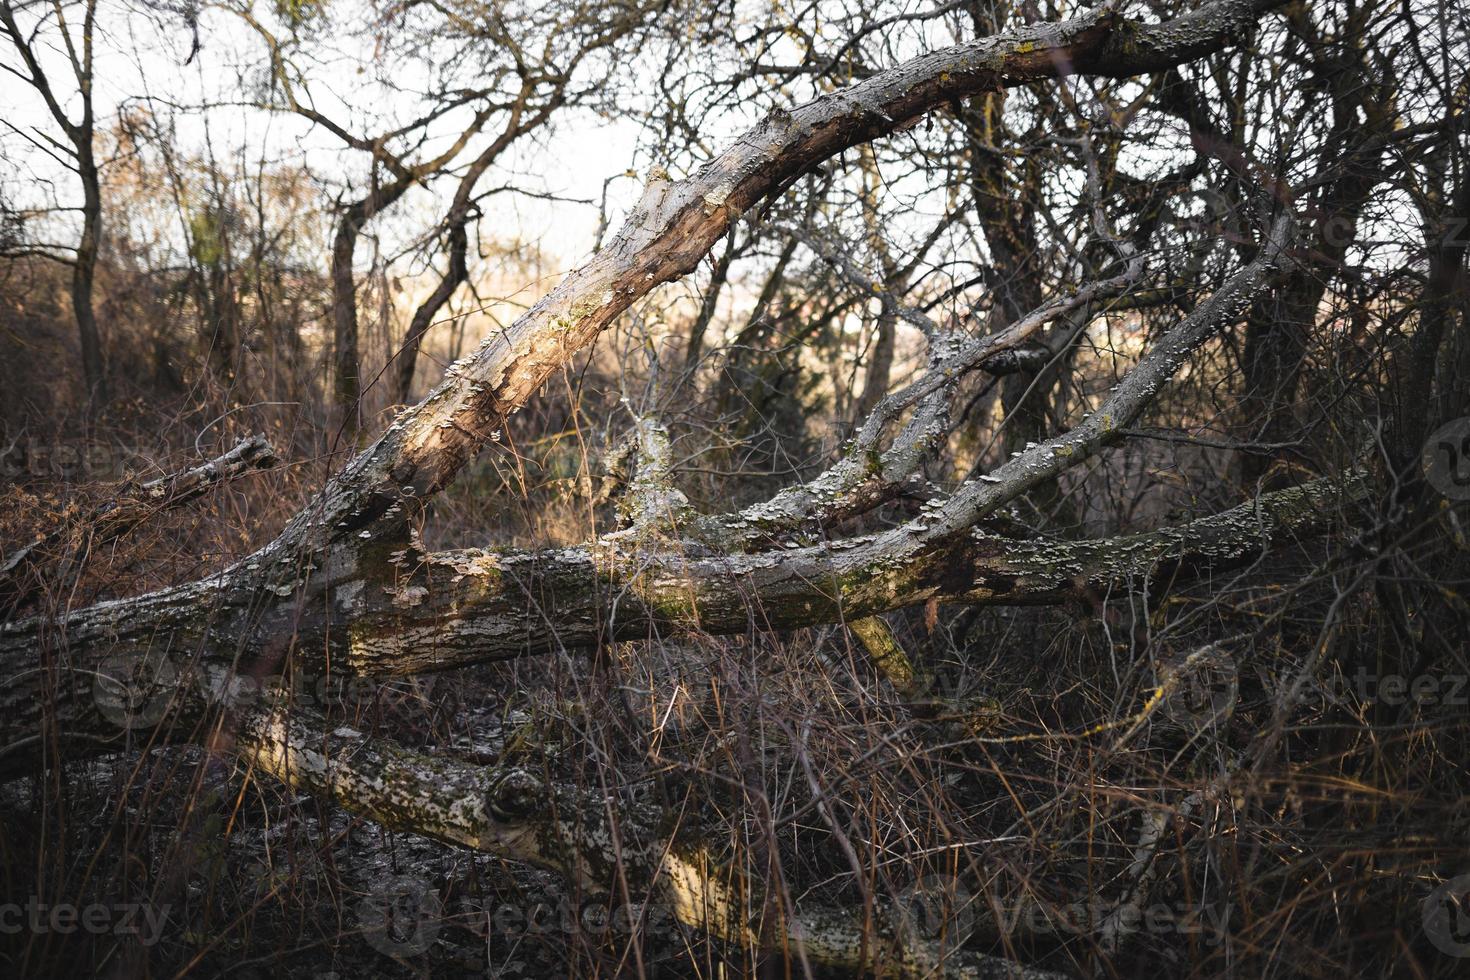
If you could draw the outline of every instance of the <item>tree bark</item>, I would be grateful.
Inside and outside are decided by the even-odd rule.
[[[92,404],[104,407],[111,400],[93,304],[93,291],[101,234],[100,176],[94,153],[93,48],[97,0],[86,0],[79,48],[59,5],[56,10],[57,25],[81,102],[81,120],[73,123],[36,53],[37,38],[23,31],[15,19],[15,8],[9,0],[0,4],[0,20],[30,76],[26,79],[41,96],[51,116],[72,145],[75,168],[83,193],[81,231],[72,264],[71,297],[78,333],[86,394]]]
[[[718,935],[745,937],[749,928],[704,849],[603,796],[572,796],[534,773],[422,758],[301,711],[282,715],[270,687],[280,678],[418,673],[494,659],[689,630],[719,634],[851,620],[929,600],[1008,604],[1071,601],[1129,580],[1174,580],[1210,567],[1247,560],[1334,519],[1334,504],[1362,492],[1361,481],[1293,487],[1177,528],[1093,541],[1018,540],[984,530],[1008,503],[1117,442],[1193,353],[1237,320],[1285,262],[1294,227],[1290,214],[1275,220],[1250,261],[1153,345],[1092,416],[930,503],[914,518],[875,535],[842,536],[840,525],[913,476],[945,429],[956,380],[1100,296],[1133,286],[1138,269],[1048,300],[985,338],[931,337],[930,370],[913,384],[880,400],[845,456],[824,475],[736,514],[694,515],[666,493],[666,466],[642,470],[640,495],[675,505],[632,509],[633,525],[581,548],[536,552],[474,550],[427,554],[413,533],[425,505],[547,380],[639,298],[689,272],[741,216],[841,150],[887,134],[960,97],[1081,70],[1121,78],[1213,52],[1271,4],[1222,0],[1161,26],[1131,25],[1110,10],[1021,28],[931,53],[791,110],[774,112],[694,175],[676,184],[656,174],[617,238],[513,324],[448,371],[442,384],[353,460],[265,548],[205,580],[72,612],[59,621],[34,620],[0,626],[0,776],[31,773],[81,751],[98,752],[189,738],[237,753],[264,772],[324,794],[383,823],[560,870],[606,888],[626,874],[687,921]],[[869,965],[867,925],[830,910],[789,909],[787,932],[819,962]],[[875,934],[897,946],[893,972],[921,976],[946,957],[880,922]],[[953,953],[973,976],[996,975],[1010,965]],[[620,839],[599,822],[615,812]]]
[[[331,264],[333,347],[333,402],[347,433],[355,435],[360,423],[359,403],[361,391],[357,312],[356,282],[353,270],[356,244],[362,228],[378,214],[400,199],[417,180],[417,175],[398,178],[375,189],[369,194],[347,206],[339,218],[334,235]]]
[[[678,634],[723,635],[841,622],[933,601],[1005,606],[1090,602],[1114,589],[1157,581],[1172,588],[1208,572],[1256,560],[1271,549],[1305,539],[1331,526],[1338,508],[1362,499],[1367,484],[1354,477],[1276,491],[1220,514],[1152,532],[1088,541],[1018,540],[980,531],[931,539],[913,526],[891,533],[757,553],[691,557],[693,542],[663,542],[670,550],[650,550],[657,541],[612,535],[588,547],[526,552],[475,550],[401,556],[392,579],[356,579],[339,584],[327,609],[297,606],[261,618],[250,596],[213,582],[194,583],[136,599],[98,605],[67,618],[64,652],[36,619],[0,627],[0,777],[22,775],[44,761],[46,741],[25,741],[36,733],[87,740],[74,753],[116,751],[141,736],[190,740],[201,736],[191,728],[231,690],[268,690],[289,646],[296,647],[295,669],[312,679],[345,675],[382,677],[444,671],[484,662]],[[143,665],[139,678],[119,672],[127,664]],[[136,725],[118,725],[120,712],[142,720]]]
[[[93,153],[90,102],[90,95],[87,99],[86,120],[76,134],[78,173],[84,190],[82,231],[77,247],[72,279],[72,303],[78,330],[85,382],[90,401],[98,405],[106,405],[111,399],[105,372],[101,344],[93,303],[93,294],[101,230],[101,211],[100,180]]]
[[[721,867],[706,843],[707,828],[695,817],[679,822],[672,833],[661,809],[546,779],[546,774],[511,764],[488,767],[418,754],[385,739],[372,738],[346,725],[331,726],[315,711],[267,706],[244,716],[232,747],[244,763],[296,788],[322,796],[385,827],[409,832],[562,873],[584,894],[626,894],[646,932],[657,936],[662,922],[669,920],[748,947],[764,947],[806,963],[853,973],[919,980],[940,976],[970,980],[1059,980],[1061,975],[960,948],[958,939],[947,944],[923,937],[912,921],[913,910],[891,905],[880,907],[875,921],[864,919],[863,910],[807,903],[783,911],[776,929],[758,935],[737,895],[750,887],[741,868]],[[682,936],[662,937],[682,945]]]

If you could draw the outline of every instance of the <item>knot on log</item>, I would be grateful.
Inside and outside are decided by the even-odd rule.
[[[516,768],[508,771],[495,780],[487,795],[487,805],[493,816],[504,822],[522,821],[540,809],[545,799],[546,787],[542,780],[534,774],[524,769]]]

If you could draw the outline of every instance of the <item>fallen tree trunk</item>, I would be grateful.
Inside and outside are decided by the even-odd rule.
[[[899,557],[885,536],[869,536],[757,554],[700,557],[614,538],[583,548],[517,552],[475,549],[429,555],[405,552],[397,583],[340,589],[327,616],[300,615],[277,624],[282,633],[254,621],[255,609],[227,601],[228,592],[198,585],[95,608],[67,623],[71,649],[54,654],[45,670],[35,670],[36,631],[8,626],[0,637],[0,710],[8,747],[0,757],[0,776],[21,774],[37,765],[44,741],[23,739],[40,731],[82,740],[94,753],[128,745],[128,727],[144,729],[172,717],[172,737],[190,738],[190,725],[227,691],[270,690],[272,653],[292,638],[301,650],[294,667],[314,682],[331,672],[379,678],[447,670],[482,662],[682,633],[724,635],[846,621],[932,601],[1011,606],[1085,601],[1122,587],[1154,580],[1177,585],[1207,571],[1256,560],[1269,550],[1326,530],[1340,505],[1363,496],[1367,483],[1354,477],[1344,482],[1323,481],[1267,494],[1230,511],[1153,532],[1087,541],[1018,540],[982,532],[931,542]],[[141,672],[122,669],[135,661]]]
[[[601,816],[609,801],[562,794],[531,774],[496,773],[448,760],[428,760],[305,714],[282,713],[270,695],[276,677],[413,674],[533,653],[690,631],[731,634],[849,620],[929,601],[1017,604],[1070,601],[1126,582],[1240,562],[1325,525],[1333,502],[1363,491],[1360,479],[1323,482],[1269,494],[1219,515],[1161,531],[1084,542],[1016,539],[982,530],[1008,503],[1118,441],[1194,351],[1231,323],[1286,261],[1294,229],[1288,209],[1262,238],[1258,254],[1152,347],[1097,413],[931,504],[917,517],[873,536],[830,537],[832,528],[892,497],[947,433],[948,405],[957,377],[1025,344],[1039,326],[1135,287],[1142,265],[1128,258],[1120,275],[1053,299],[988,338],[930,337],[930,371],[909,388],[881,400],[849,453],[822,477],[734,515],[693,515],[655,463],[638,471],[631,527],[578,549],[426,553],[413,533],[427,503],[542,385],[637,300],[692,270],[735,220],[760,208],[809,170],[845,149],[903,128],[934,108],[971,94],[1079,72],[1118,79],[1194,60],[1248,28],[1275,0],[1218,0],[1166,24],[1130,25],[1110,6],[1058,23],[1033,25],[934,52],[788,111],[775,111],[695,175],[676,184],[656,171],[619,236],[511,326],[449,369],[442,384],[351,462],[262,550],[206,580],[69,613],[63,620],[11,622],[0,629],[0,778],[30,773],[75,755],[183,738],[232,747],[264,772],[331,797],[383,824],[550,867],[606,887],[629,867],[687,922],[719,935],[742,934],[694,850],[624,807],[620,826],[641,828],[636,849],[610,848]],[[872,933],[844,917],[790,910],[791,934],[817,961],[865,966]],[[919,974],[934,964],[934,950],[900,942],[899,973]],[[969,976],[1008,966],[977,959]]]
[[[342,471],[267,547],[207,580],[70,613],[61,623],[9,622],[0,633],[6,723],[0,758],[11,768],[59,735],[96,738],[95,712],[82,711],[84,679],[152,669],[162,656],[253,679],[276,675],[295,662],[311,675],[334,671],[409,673],[527,651],[591,643],[681,623],[709,631],[792,626],[863,615],[931,599],[1026,603],[1069,591],[1053,575],[1022,586],[1005,564],[1007,543],[964,542],[969,530],[1029,489],[1115,441],[1195,348],[1217,333],[1268,280],[1292,238],[1290,215],[1276,221],[1257,257],[1163,339],[1099,411],[1076,428],[962,487],[921,518],[875,538],[814,544],[812,526],[885,500],[884,489],[911,475],[934,440],[955,376],[1025,342],[1040,324],[1136,282],[1138,270],[1050,301],[991,337],[934,348],[928,375],[878,405],[850,455],[821,478],[739,514],[636,529],[637,538],[551,556],[424,556],[411,531],[424,506],[533,391],[639,296],[689,270],[736,218],[831,154],[895,129],[932,107],[965,94],[1083,70],[1116,78],[1197,57],[1216,48],[1273,4],[1264,0],[1220,0],[1166,24],[1141,27],[1102,9],[1069,21],[1025,27],[924,56],[785,113],[775,113],[692,178],[675,185],[656,173],[616,241],[515,323],[448,371],[444,382]],[[912,405],[915,418],[885,454],[876,445],[885,426]],[[601,605],[626,601],[623,616],[605,615]]]
[[[240,725],[234,749],[243,764],[290,785],[324,797],[387,828],[406,831],[559,872],[585,894],[620,893],[631,908],[659,910],[660,917],[749,948],[764,946],[808,965],[917,980],[936,976],[985,980],[1046,980],[1060,975],[962,948],[963,935],[943,942],[924,936],[913,920],[914,910],[891,904],[879,908],[876,922],[865,922],[862,908],[807,905],[782,910],[778,929],[761,940],[737,896],[749,887],[734,870],[718,866],[704,844],[708,830],[695,821],[670,823],[661,809],[558,783],[521,766],[487,767],[425,756],[345,726],[333,726],[309,710],[272,708],[251,713]]]
[[[71,554],[60,555],[56,553],[67,537],[77,534],[84,535],[90,548],[120,539],[164,509],[180,506],[205,494],[216,486],[253,470],[274,467],[278,461],[274,450],[262,435],[243,439],[227,452],[207,462],[131,487],[124,487],[115,498],[100,505],[78,520],[69,521],[13,552],[0,567],[0,606],[13,612],[24,608],[36,600],[41,585],[40,568],[48,563],[67,560]]]
[[[7,625],[0,633],[0,661],[10,679],[0,691],[6,734],[0,772],[40,764],[62,735],[107,747],[124,730],[193,716],[208,685],[177,684],[178,671],[219,683],[222,676],[257,683],[286,669],[288,652],[303,673],[414,674],[531,652],[644,636],[653,628],[682,627],[717,633],[829,623],[932,600],[1025,604],[1073,597],[1093,579],[1105,585],[1144,573],[1159,561],[1235,557],[1259,544],[1256,521],[1230,512],[1187,530],[1136,541],[1053,543],[1049,554],[1027,542],[975,534],[972,530],[1019,495],[1115,442],[1193,352],[1228,323],[1266,283],[1290,241],[1291,220],[1278,219],[1257,257],[1157,342],[1091,417],[932,504],[917,518],[875,536],[824,541],[812,528],[854,499],[875,504],[871,483],[905,479],[919,463],[930,428],[945,411],[951,376],[1005,348],[990,341],[937,350],[928,376],[880,404],[876,417],[916,402],[914,419],[888,452],[864,467],[882,425],[868,426],[849,456],[820,479],[735,515],[691,516],[661,475],[656,449],[635,480],[634,526],[585,548],[547,554],[426,553],[412,541],[383,541],[363,529],[355,557],[299,555],[290,580],[260,589],[254,578],[264,559],[259,555],[209,581],[91,608],[68,616],[52,653],[45,621]],[[1241,513],[1289,514],[1288,527],[1321,514],[1321,501],[1289,491]],[[1000,333],[1012,343],[1024,342],[1026,333],[1013,327]]]

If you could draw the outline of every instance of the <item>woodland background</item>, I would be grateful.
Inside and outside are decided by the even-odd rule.
[[[1433,904],[1470,892],[1470,642],[1463,482],[1424,479],[1444,427],[1470,414],[1470,119],[1466,9],[1434,0],[1301,0],[1275,6],[1225,50],[1128,80],[1070,76],[950,101],[914,124],[816,165],[722,237],[694,274],[654,289],[560,370],[436,501],[420,532],[428,548],[575,546],[626,524],[647,420],[668,433],[664,474],[696,510],[744,508],[828,468],[883,399],[924,372],[933,327],[980,335],[1115,269],[1119,240],[1143,261],[1136,285],[1055,323],[1019,352],[957,380],[948,422],[916,480],[854,520],[861,533],[888,529],[1094,411],[1155,341],[1254,255],[1273,213],[1296,213],[1294,263],[1181,369],[1124,439],[1012,502],[996,525],[1008,536],[1076,541],[1179,525],[1283,488],[1365,472],[1373,490],[1330,499],[1315,530],[1203,576],[1166,571],[1045,606],[929,602],[870,619],[722,636],[686,632],[330,689],[332,715],[426,753],[545,766],[576,782],[696,809],[752,883],[751,915],[818,893],[854,910],[896,904],[912,922],[969,948],[1075,975],[1453,977],[1470,961],[1470,908],[1447,946]],[[860,81],[919,53],[1083,8],[1047,2],[644,2],[0,0],[4,119],[0,121],[0,542],[7,560],[41,540],[23,578],[6,578],[7,622],[44,618],[215,574],[273,538],[348,459],[609,240],[651,182],[690,175],[767,114]],[[242,768],[218,743],[144,749],[76,760],[0,784],[0,902],[166,909],[159,935],[0,927],[0,969],[22,976],[800,975],[812,965],[756,942],[618,925],[618,909],[544,871],[379,826]],[[105,515],[144,484],[218,456],[259,434],[273,459],[111,535]],[[435,900],[386,945],[371,935],[384,881],[426,881]],[[1183,701],[1150,698],[1201,647],[1223,650],[1181,683]],[[1149,0],[1126,11],[1152,23],[1199,5]],[[1470,446],[1450,441],[1451,476]]]

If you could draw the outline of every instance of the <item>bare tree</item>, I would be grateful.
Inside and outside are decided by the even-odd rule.
[[[370,155],[369,192],[340,206],[331,248],[333,401],[342,424],[354,434],[359,424],[360,373],[357,292],[354,264],[358,239],[365,225],[427,178],[441,171],[459,155],[501,107],[490,102],[490,89],[454,93],[404,125],[393,125],[379,133],[356,133],[318,108],[302,72],[287,58],[287,46],[246,6],[238,13],[263,40],[269,53],[271,77],[282,98],[282,109],[300,116],[337,137],[346,146]],[[418,160],[410,159],[414,148],[426,140],[431,124],[466,107],[473,110],[469,119],[443,150]],[[407,143],[408,150],[393,150],[395,143]]]
[[[21,67],[3,65],[6,72],[32,88],[40,95],[49,114],[66,139],[64,143],[41,132],[26,133],[8,125],[48,156],[62,155],[61,163],[77,177],[82,192],[80,236],[69,258],[43,245],[31,250],[72,267],[71,298],[78,332],[87,396],[103,406],[109,399],[102,349],[93,306],[93,293],[101,231],[102,206],[99,169],[95,154],[94,71],[97,0],[84,0],[80,5],[34,2],[17,4],[7,0],[0,7],[0,23],[20,59]],[[59,41],[70,76],[67,89],[62,89],[44,65],[48,50]],[[74,99],[80,102],[79,116],[74,119],[66,106]],[[80,25],[69,22],[66,11],[80,9]]]
[[[504,128],[463,170],[440,227],[445,239],[446,271],[427,298],[416,307],[397,357],[395,395],[400,403],[410,402],[421,342],[435,318],[469,277],[467,228],[485,194],[478,190],[481,181],[513,143],[548,125],[564,107],[589,101],[600,91],[598,86],[578,82],[577,72],[582,62],[629,37],[639,25],[643,13],[636,8],[607,14],[572,3],[564,9],[552,7],[546,11],[554,18],[550,34],[567,49],[548,45],[538,54],[507,25],[515,22],[503,13],[483,19],[484,26],[469,32],[474,41],[490,44],[514,62],[519,85],[506,111]]]
[[[609,11],[577,4],[548,7],[541,15],[518,17],[515,10],[472,3],[445,6],[440,23],[420,28],[426,35],[481,55],[455,55],[448,60],[481,63],[473,87],[451,90],[428,104],[420,116],[371,132],[329,115],[311,90],[306,71],[292,60],[289,50],[303,45],[302,37],[280,38],[247,6],[237,12],[266,43],[274,88],[282,95],[280,109],[296,114],[337,137],[344,146],[370,155],[368,193],[340,205],[332,246],[333,399],[343,423],[355,432],[360,420],[361,370],[358,342],[357,284],[354,273],[357,241],[364,227],[414,189],[448,170],[493,121],[500,127],[464,170],[441,225],[446,245],[446,273],[412,317],[393,372],[395,396],[407,401],[421,340],[434,318],[468,276],[466,226],[473,215],[479,182],[512,144],[547,124],[568,102],[580,102],[599,90],[577,78],[580,63],[631,34],[642,16],[639,8]],[[444,120],[470,114],[441,150],[414,158]]]

